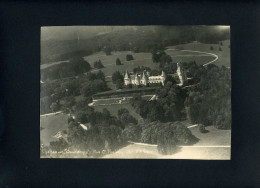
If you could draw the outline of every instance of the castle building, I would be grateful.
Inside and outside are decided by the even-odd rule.
[[[124,75],[124,81],[125,85],[131,85],[129,84],[136,85],[145,85],[145,86],[150,83],[162,83],[163,86],[164,84],[165,78],[165,74],[163,70],[162,73],[162,74],[158,76],[150,76],[150,73],[145,71],[144,70],[142,74],[138,74],[136,73],[135,75],[131,74],[130,75],[126,69],[125,77]]]
[[[164,71],[162,71],[162,74],[158,76],[150,76],[150,73],[144,70],[142,74],[131,74],[126,70],[124,77],[124,84],[127,85],[131,85],[129,84],[136,85],[145,85],[145,86],[150,83],[162,83],[163,86],[164,84],[164,82],[166,78]],[[186,81],[187,80],[186,71],[183,67],[183,66],[179,61],[177,64],[177,69],[176,74],[171,75],[174,76],[178,76],[180,82],[179,85],[183,85]]]
[[[179,78],[180,82],[180,85],[182,85],[186,82],[187,78],[186,74],[186,70],[185,70],[180,62],[178,62],[177,65],[177,74]]]

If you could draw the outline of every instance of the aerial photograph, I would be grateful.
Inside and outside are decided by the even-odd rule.
[[[40,158],[123,159],[183,159],[206,160],[231,160],[231,126],[232,122],[231,101],[231,89],[230,26],[226,25],[154,25],[136,26],[132,25],[118,26],[41,26],[40,51],[40,120],[39,124],[40,138]]]

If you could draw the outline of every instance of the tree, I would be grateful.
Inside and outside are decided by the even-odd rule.
[[[174,153],[177,149],[176,145],[184,145],[191,144],[197,141],[197,139],[187,127],[179,122],[162,123],[158,121],[156,122],[147,123],[140,125],[142,126],[141,141],[147,143],[153,144],[157,144],[158,146],[157,148],[160,153],[165,154],[170,154]]]
[[[172,76],[168,75],[167,74],[165,81],[165,83],[170,82],[173,84],[174,84],[178,83],[176,81]]]
[[[50,107],[52,111],[53,112],[57,112],[59,109],[59,105],[55,102],[53,102]]]
[[[101,71],[99,70],[97,74],[96,73],[96,78],[101,80],[105,81],[105,74]]]
[[[135,142],[139,142],[141,138],[142,127],[140,125],[136,124],[133,124],[131,123],[127,125],[123,131],[122,134],[125,138],[126,140]]]
[[[89,82],[85,83],[81,89],[80,93],[86,97],[89,97],[94,94],[98,92],[105,91],[108,89],[107,84],[104,80],[96,79],[91,82]]]
[[[111,47],[105,47],[104,50],[107,56],[110,55],[111,55],[111,51],[112,51]]]
[[[87,113],[83,111],[79,111],[77,112],[76,113],[76,120],[79,122],[84,124],[89,122],[89,119]]]
[[[131,54],[127,54],[126,57],[126,61],[129,61],[134,60],[133,56]]]
[[[124,84],[124,83],[121,79],[117,79],[119,80],[116,80],[116,88],[118,89],[122,89]]]
[[[95,68],[99,69],[104,68],[103,63],[102,65],[101,60],[97,61],[95,61],[94,64],[94,68]]]
[[[219,67],[212,64],[207,67],[200,76],[200,80],[199,84],[195,87],[190,88],[190,92],[188,97],[186,99],[185,103],[187,114],[188,119],[193,123],[197,123],[205,125],[213,125],[217,128],[222,129],[229,129],[231,125],[231,81],[230,70],[224,67]]]
[[[157,76],[161,74],[159,70],[155,69],[153,69],[152,71],[151,69],[150,75],[153,76]]]
[[[87,72],[91,69],[90,64],[81,57],[74,57],[69,60],[70,63],[68,63],[68,67],[66,67],[66,70],[72,70],[74,71],[76,75],[86,72]]]
[[[67,111],[68,108],[70,111],[75,104],[75,98],[73,96],[69,96],[64,98],[63,110],[66,111]]]
[[[131,116],[129,112],[126,108],[122,108],[118,110],[118,117],[121,122],[125,125],[132,123],[133,124],[137,124],[138,122],[132,115]]]
[[[116,61],[116,65],[122,65],[122,64],[119,58],[117,58]]]
[[[115,84],[117,80],[121,80],[123,83],[124,79],[123,75],[120,75],[122,74],[118,71],[115,71],[112,75],[112,80],[114,84]]]

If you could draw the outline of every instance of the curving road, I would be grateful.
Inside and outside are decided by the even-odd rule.
[[[203,66],[206,66],[218,60],[218,56],[216,54],[205,52],[200,51],[188,50],[177,50],[179,51],[185,51],[199,53],[204,54],[208,56],[212,56],[216,58],[215,59],[209,62],[204,64]],[[197,56],[195,55],[178,55],[181,56]],[[177,49],[166,49],[169,50],[175,50]]]

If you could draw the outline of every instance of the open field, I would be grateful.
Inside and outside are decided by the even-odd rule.
[[[68,117],[66,114],[60,113],[58,114],[52,115],[44,117],[45,116],[40,117],[40,128],[41,126],[40,135],[40,142],[46,146],[49,146],[49,144],[51,141],[55,141],[58,139],[52,136],[56,135],[59,131],[66,130],[68,126],[67,119],[68,121]]]
[[[215,54],[218,56],[218,60],[215,62],[213,63],[219,66],[221,66],[223,65],[227,67],[230,67],[230,47],[229,49],[230,44],[230,40],[226,40],[222,42],[223,44],[223,46],[222,46],[218,44],[205,44],[197,42],[196,42],[185,44],[178,45],[169,47],[170,48],[174,48],[184,50],[190,50],[206,52]],[[210,50],[211,45],[214,49],[212,50]],[[219,47],[221,47],[222,51],[219,51]],[[198,64],[200,63],[196,61]]]
[[[112,74],[116,71],[118,71],[122,73],[127,70],[130,72],[134,69],[133,68],[140,66],[143,66],[148,67],[152,69],[159,69],[159,64],[155,63],[153,63],[151,58],[145,58],[143,59],[136,59],[131,61],[127,61],[123,62],[121,61],[123,65],[116,65],[116,61],[112,61],[112,62],[106,60],[107,63],[103,63],[103,61],[101,60],[103,64],[106,67],[99,69],[93,69],[92,72],[95,72],[100,70],[103,71],[106,76],[112,76]],[[133,54],[134,58],[135,58],[135,53],[134,56]]]
[[[111,55],[105,55],[105,53],[101,51],[88,56],[84,57],[85,60],[89,62],[92,67],[93,67],[95,61],[99,60],[99,59],[101,60],[103,65],[105,66],[112,63],[115,65],[117,57],[118,58],[119,58],[122,64],[123,63],[126,61],[126,55],[128,54],[132,54],[135,60],[136,59],[143,59],[147,58],[151,59],[152,58],[152,54],[150,53],[134,53],[130,51],[125,51],[111,52]]]
[[[231,145],[231,130],[223,130],[217,129],[212,126],[208,126],[207,125],[206,130],[210,131],[207,133],[200,133],[198,129],[198,127],[194,127],[189,130],[191,130],[193,135],[200,139],[200,141],[194,145],[199,146],[205,146],[209,145],[213,146],[224,145]]]
[[[195,42],[173,46],[170,46],[164,51],[171,56],[174,62],[178,62],[180,61],[185,62],[196,61],[200,65],[207,63],[215,59],[215,57],[211,55],[205,53],[191,52],[193,51],[197,51],[211,53],[216,54],[219,58],[214,64],[221,66],[223,65],[229,67],[230,67],[230,47],[229,49],[230,41],[229,40],[223,41],[223,47],[218,44],[206,44]],[[112,52],[112,55],[105,55],[105,53],[101,51],[85,57],[83,58],[90,63],[91,67],[94,67],[94,62],[100,59],[102,63],[105,67],[101,69],[105,74],[107,76],[111,76],[113,72],[117,71],[124,72],[125,70],[132,71],[134,67],[140,66],[144,66],[149,67],[152,69],[158,69],[160,64],[152,63],[152,53],[134,53],[130,51],[124,51]],[[41,70],[54,65],[67,62],[69,61],[59,61],[57,62],[52,62],[48,64],[41,65]],[[132,54],[135,60],[130,61],[126,61],[126,54]],[[117,66],[116,64],[116,60],[118,57],[123,65]],[[92,72],[98,71],[100,69],[93,69]],[[210,50],[211,45],[215,50]],[[219,51],[219,47],[221,47],[223,51]],[[183,50],[193,50],[191,51],[181,51]]]
[[[206,127],[209,132],[203,134],[198,132],[198,127],[191,128],[192,133],[198,138],[201,139],[197,143],[191,146],[179,146],[176,153],[171,155],[163,155],[159,154],[157,150],[157,146],[153,145],[138,143],[130,144],[126,147],[122,148],[114,153],[104,156],[104,158],[142,158],[165,159],[207,159],[226,160],[230,160],[231,147],[230,143],[231,137],[231,130],[222,130],[216,129],[212,126]]]

